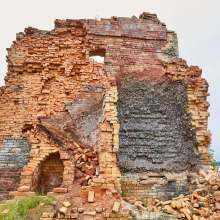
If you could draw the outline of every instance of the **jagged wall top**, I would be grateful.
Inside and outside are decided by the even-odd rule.
[[[130,18],[126,17],[118,17],[114,16],[109,19],[100,18],[102,20],[88,19],[69,19],[63,20],[55,19],[55,29],[51,31],[40,30],[31,27],[25,28],[24,32],[28,35],[32,35],[36,37],[48,37],[49,35],[58,36],[62,37],[62,35],[73,32],[75,28],[82,28],[85,32],[76,34],[76,36],[80,36],[83,37],[87,35],[105,36],[133,38],[140,39],[148,40],[169,41],[164,48],[158,48],[157,53],[162,54],[161,58],[167,59],[173,59],[179,57],[177,36],[175,32],[167,30],[165,23],[163,23],[157,18],[156,14],[152,14],[144,12],[139,16],[139,20],[135,15]],[[23,32],[19,32],[16,37],[18,40],[23,38],[25,34]]]

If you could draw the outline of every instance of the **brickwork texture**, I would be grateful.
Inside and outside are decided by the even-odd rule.
[[[210,167],[211,159],[207,151],[212,136],[207,131],[208,108],[209,104],[206,99],[209,94],[207,81],[201,77],[201,70],[197,67],[188,67],[187,62],[179,58],[177,34],[167,29],[165,24],[160,21],[156,15],[144,12],[138,18],[134,16],[130,18],[112,16],[108,19],[94,20],[90,19],[68,20],[55,20],[55,29],[51,31],[44,31],[29,27],[16,35],[16,39],[8,50],[8,69],[4,87],[0,87],[0,200],[9,197],[9,191],[13,191],[10,195],[19,196],[28,194],[17,191],[17,187],[28,186],[31,194],[42,188],[48,193],[56,195],[63,192],[74,191],[74,186],[108,187],[118,191],[126,199],[130,201],[135,198],[145,199],[150,198],[169,199],[181,192],[186,195],[193,191],[199,183],[196,179],[200,167]],[[89,57],[98,55],[104,57],[104,63],[98,63]],[[53,189],[58,187],[64,188],[59,192]]]

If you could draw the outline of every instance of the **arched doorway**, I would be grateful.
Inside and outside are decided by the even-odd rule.
[[[58,153],[54,153],[56,154],[50,154],[50,156],[44,161],[40,164],[39,170],[40,172],[38,185],[37,190],[38,192],[46,194],[48,192],[53,191],[53,189],[61,186],[62,184],[63,178],[64,166],[62,161],[60,158],[60,154]]]

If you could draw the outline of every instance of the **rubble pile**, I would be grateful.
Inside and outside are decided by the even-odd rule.
[[[98,177],[99,173],[98,160],[98,155],[92,150],[88,148],[85,145],[81,144],[77,144],[75,141],[74,144],[74,148],[73,146],[69,149],[71,154],[74,155],[75,163],[77,170],[75,174],[75,178],[81,180],[80,183],[83,186],[91,185],[91,178],[93,178],[96,174]]]
[[[185,196],[182,193],[179,197],[173,198],[169,201],[163,201],[155,200],[155,204],[154,208],[159,211],[175,215],[179,218],[198,220],[202,220],[209,219],[211,220],[220,219],[220,178],[214,168],[211,168],[207,170],[200,170],[200,176],[198,180],[201,186],[192,193],[192,194]]]
[[[126,205],[126,202],[122,200],[121,195],[116,191],[110,189],[106,187],[102,187],[95,190],[90,186],[83,186],[81,192],[68,193],[61,195],[57,197],[57,204],[52,213],[50,210],[43,212],[41,220],[51,220],[55,218],[58,219],[92,219],[100,220],[103,219],[112,219],[119,218],[125,220],[133,219],[129,215],[129,210]]]

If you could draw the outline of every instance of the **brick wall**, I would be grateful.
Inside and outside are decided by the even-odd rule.
[[[15,138],[9,137],[5,139],[0,147],[0,168],[12,169],[16,168],[20,169],[27,165],[30,160],[30,144],[27,139],[28,138]]]
[[[119,164],[122,174],[126,172],[138,172],[145,171],[164,172],[162,171],[178,172],[192,169],[195,165],[199,164],[199,156],[195,154],[193,147],[197,146],[196,133],[196,129],[191,129],[191,115],[187,113],[186,107],[188,106],[187,89],[187,84],[183,81],[170,81],[169,80],[152,82],[140,81],[123,84],[119,90],[118,107],[118,117],[120,124],[120,131],[119,135],[120,141],[120,146],[118,154],[118,158]]]
[[[1,167],[0,172],[0,200],[6,200],[13,197],[10,197],[9,194],[10,191],[15,191],[19,186],[20,182],[20,178],[22,170],[23,169],[2,169]]]
[[[206,80],[201,78],[201,70],[197,67],[188,67],[185,61],[179,58],[177,37],[175,32],[168,30],[165,25],[154,15],[147,13],[142,13],[139,18],[133,16],[129,18],[113,17],[109,19],[93,20],[89,19],[73,20],[55,20],[55,29],[51,31],[44,31],[30,27],[17,34],[16,39],[8,50],[8,71],[5,80],[6,84],[0,91],[0,149],[5,154],[0,157],[2,168],[23,168],[20,185],[29,185],[32,191],[38,187],[42,164],[51,154],[59,152],[64,165],[63,186],[70,187],[74,180],[75,165],[74,152],[69,153],[74,141],[82,143],[96,155],[98,154],[99,161],[94,163],[99,168],[98,176],[94,175],[95,167],[88,183],[93,187],[108,186],[121,192],[121,173],[126,182],[127,175],[139,175],[143,171],[152,171],[156,173],[171,172],[174,177],[179,172],[188,172],[187,176],[194,175],[201,166],[209,166],[211,157],[207,154],[211,136],[207,133],[208,104],[206,100],[208,88]],[[127,184],[122,187],[123,192],[128,189],[133,196],[139,196],[139,191],[145,193],[145,189],[141,183]],[[167,183],[167,188],[157,195],[165,193],[170,197],[172,188],[180,187],[182,192],[186,193],[191,190],[191,186],[184,188],[185,183],[180,181],[175,185]],[[98,55],[105,57],[104,65],[90,60],[89,56]],[[30,160],[29,164],[28,145],[21,145],[23,140],[31,145]],[[9,137],[18,141],[17,144],[5,144]],[[153,185],[150,189],[154,194],[157,187]],[[164,82],[155,86],[160,81]],[[119,149],[118,159],[116,156]]]
[[[20,183],[20,174],[21,176],[22,168],[26,165],[27,165],[30,160],[30,144],[26,138],[16,138],[8,137],[3,140],[2,146],[1,144],[0,149],[0,200],[8,199],[9,197],[9,192],[17,189]]]
[[[162,172],[158,173],[152,172],[145,172],[141,173],[122,173],[122,195],[125,200],[132,202],[135,198],[142,200],[144,204],[146,201],[153,202],[155,198],[163,201],[170,200],[174,197],[176,197],[181,194],[188,195],[194,191],[197,187],[199,183],[198,180],[198,176],[196,172],[192,173],[186,172],[177,173],[169,172]]]

